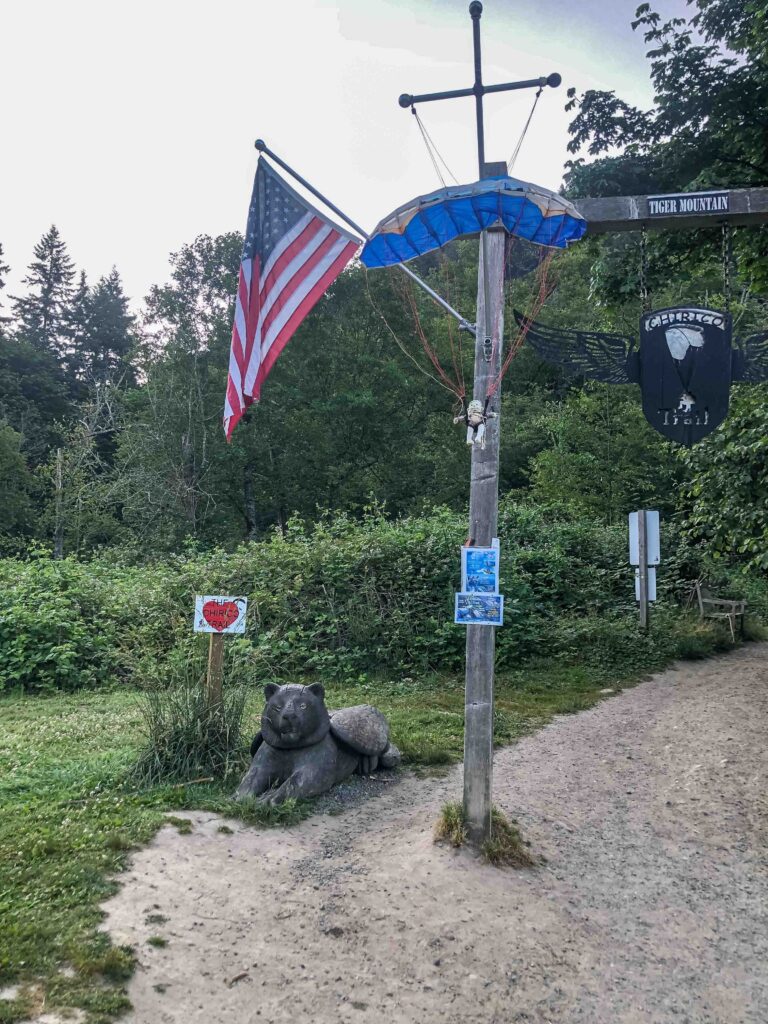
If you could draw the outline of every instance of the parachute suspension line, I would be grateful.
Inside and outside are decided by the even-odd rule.
[[[447,320],[447,327],[455,378],[463,395],[466,392],[463,370],[463,355],[461,330],[454,336],[455,325],[452,320]],[[443,287],[450,303],[452,299],[453,283],[450,274],[450,262],[441,249],[440,254],[440,269],[443,281]]]
[[[732,233],[730,224],[723,224],[722,229],[722,264],[723,274],[724,304],[725,312],[729,314],[732,295],[732,266],[733,262]]]
[[[530,313],[526,315],[525,322],[511,341],[502,365],[498,374],[489,385],[486,397],[486,402],[490,401],[497,392],[513,360],[524,342],[531,325],[554,289],[555,284],[549,282],[549,270],[555,253],[555,249],[547,249],[536,270],[537,288]]]
[[[412,288],[406,285],[404,290],[406,298],[409,304],[414,321],[415,328],[423,349],[443,383],[443,386],[450,390],[461,400],[464,396],[464,388],[456,381],[451,380],[443,368],[435,350],[430,344],[421,325],[417,307]]]
[[[640,298],[641,302],[641,311],[644,313],[650,310],[649,294],[647,280],[648,268],[647,245],[647,230],[644,223],[641,228],[640,240],[639,281]]]
[[[407,358],[413,363],[417,370],[440,386],[457,396],[459,403],[463,403],[464,393],[463,386],[459,386],[453,383],[440,366],[436,356],[430,359],[439,371],[441,380],[424,368],[402,342],[382,311],[373,298],[370,288],[367,268],[364,267],[366,291],[372,307],[382,321],[398,347]],[[415,302],[407,284],[403,281],[403,286],[415,307]],[[422,344],[428,344],[425,337]],[[420,336],[424,333],[419,330]]]
[[[446,181],[436,161],[439,160],[456,185],[460,184],[449,167],[437,148],[418,113],[415,106],[411,105],[411,113],[415,118],[428,153],[436,173],[443,187],[446,187]]]
[[[507,168],[508,174],[511,174],[512,170],[519,155],[523,143],[528,131],[537,107],[538,102],[544,87],[540,87],[535,95],[534,101],[526,122],[508,163]]]

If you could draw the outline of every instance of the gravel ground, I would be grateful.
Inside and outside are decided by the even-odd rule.
[[[150,846],[136,855],[119,894],[107,903],[107,927],[115,941],[136,946],[141,964],[129,987],[135,1009],[125,1024],[228,1024],[238,1022],[437,1024],[762,1024],[768,1023],[768,810],[765,779],[768,700],[768,646],[751,645],[723,658],[678,666],[579,715],[565,717],[495,756],[494,799],[519,825],[545,863],[527,871],[500,870],[480,864],[471,853],[433,845],[432,830],[442,803],[460,796],[461,768],[435,779],[403,774],[349,790],[324,806],[330,812],[285,831],[251,829],[207,814],[189,814],[195,826],[188,837],[166,827]],[[148,944],[153,935],[168,940],[164,948]]]

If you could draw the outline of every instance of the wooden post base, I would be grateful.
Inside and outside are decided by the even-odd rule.
[[[211,632],[210,636],[206,686],[209,706],[221,705],[222,699],[223,671],[224,638],[222,634]]]

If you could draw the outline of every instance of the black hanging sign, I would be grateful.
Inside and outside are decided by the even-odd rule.
[[[650,424],[668,439],[690,446],[712,431],[725,419],[728,411],[731,376],[731,341],[732,319],[729,313],[697,308],[668,308],[644,315],[640,322],[640,378],[643,411]]]
[[[728,213],[730,193],[726,191],[713,191],[696,193],[681,193],[647,197],[648,216],[652,218],[682,215]]]
[[[515,316],[528,341],[541,357],[586,378],[613,384],[640,383],[643,410],[648,422],[665,437],[678,443],[692,445],[714,430],[727,416],[731,381],[757,383],[768,379],[768,330],[731,342],[732,319],[729,313],[696,307],[675,307],[648,312],[640,318],[640,347],[633,338],[609,333],[555,328],[531,321],[517,311]]]

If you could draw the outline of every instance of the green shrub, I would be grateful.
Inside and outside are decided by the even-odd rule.
[[[36,555],[26,561],[0,558],[0,584],[4,597],[0,619],[0,689],[68,690],[129,681],[134,685],[153,685],[201,654],[205,640],[191,632],[195,593],[240,593],[250,598],[245,638],[227,638],[227,650],[251,681],[318,676],[345,680],[366,673],[459,672],[463,666],[465,631],[453,624],[453,596],[460,584],[460,546],[466,536],[466,516],[440,508],[425,515],[391,522],[375,509],[360,522],[339,514],[308,527],[297,520],[265,542],[244,544],[233,551],[190,552],[138,566],[117,549],[84,564],[69,558],[57,563]],[[502,541],[501,588],[505,596],[505,627],[497,632],[497,666],[502,670],[541,658],[646,672],[676,655],[675,622],[696,578],[707,574],[716,589],[746,597],[756,618],[768,617],[768,582],[745,571],[729,569],[723,559],[709,562],[703,549],[680,537],[675,522],[665,523],[663,561],[659,574],[659,598],[648,635],[639,634],[626,551],[626,525],[607,526],[559,505],[541,507],[505,498],[500,505],[499,532]]]
[[[755,619],[753,616],[747,615],[744,620],[743,627],[743,637],[745,641],[752,642],[765,642],[768,638],[768,628]]]
[[[716,651],[717,641],[715,630],[711,624],[691,618],[682,621],[679,628],[676,632],[676,656],[684,660],[696,660],[709,657]]]
[[[0,577],[3,599],[0,609],[0,689],[22,688],[29,691],[71,690],[106,683],[120,669],[112,623],[100,619],[98,604],[92,605],[82,591],[81,584],[90,572],[90,567],[71,561],[56,563],[41,561],[26,563],[13,561],[1,563],[6,571]]]

